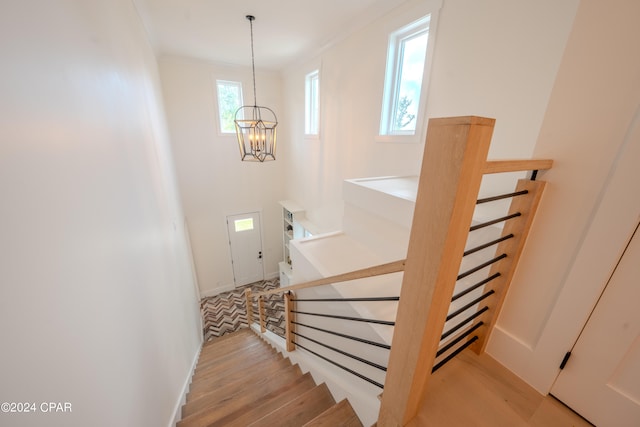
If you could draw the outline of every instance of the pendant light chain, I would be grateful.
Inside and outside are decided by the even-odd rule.
[[[255,17],[251,15],[247,15],[247,18],[250,22],[251,45],[252,63],[253,86],[254,98],[254,106],[257,106],[256,85],[255,70],[255,68],[254,47],[253,26],[252,24],[255,19]]]

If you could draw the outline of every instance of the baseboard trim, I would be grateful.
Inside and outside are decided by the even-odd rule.
[[[200,353],[202,348],[203,342],[202,337],[200,340],[199,347],[192,362],[192,365],[183,385],[181,394],[174,408],[173,414],[173,418],[168,427],[176,427],[177,423],[182,419],[181,410],[182,406],[186,403],[186,397],[189,391],[193,375],[198,362]]]
[[[222,293],[232,291],[236,289],[234,285],[230,284],[225,286],[203,291],[201,291],[201,299],[209,297],[215,296]]]
[[[535,357],[535,351],[530,345],[513,334],[497,325],[493,329],[486,351],[493,358],[529,385],[536,389],[540,394],[545,395],[550,391],[550,388],[558,372],[557,367],[561,361],[554,359],[558,365],[552,366],[553,371],[547,372],[539,368],[545,366],[544,361],[538,361],[534,364],[530,363]]]
[[[279,271],[274,271],[276,272],[267,273],[264,280],[272,280],[278,278],[279,278]]]
[[[200,292],[201,299],[218,295],[222,293],[227,292],[233,291],[237,289],[234,284],[229,284],[224,286],[213,289],[201,291]],[[264,280],[270,281],[279,278],[279,273],[277,270],[276,272],[266,273]]]

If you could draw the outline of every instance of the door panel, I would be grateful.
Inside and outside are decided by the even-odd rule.
[[[227,223],[234,275],[234,281],[236,287],[263,280],[264,276],[262,257],[262,249],[260,215],[258,211],[252,213],[228,216]]]
[[[608,427],[640,426],[640,233],[636,227],[635,233],[612,275],[606,288],[572,351],[571,358],[557,379],[551,390],[552,394],[598,427]]]

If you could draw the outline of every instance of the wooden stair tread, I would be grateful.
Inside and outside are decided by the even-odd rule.
[[[333,427],[337,426],[344,427],[363,427],[363,426],[347,399],[343,399],[343,400],[329,408],[304,425],[304,427]]]
[[[248,378],[227,387],[221,390],[217,390],[202,396],[183,405],[182,413],[185,422],[190,418],[202,418],[206,420],[214,420],[222,417],[242,406],[252,402],[294,380],[298,377],[302,375],[298,365],[294,365],[276,372],[269,376],[258,378]],[[197,422],[190,422],[183,425],[202,425]]]
[[[206,383],[216,379],[222,379],[227,376],[251,369],[256,366],[259,366],[265,363],[282,360],[283,359],[281,355],[260,354],[250,361],[245,361],[235,365],[221,366],[220,368],[211,370],[198,376],[194,376],[192,384],[196,385],[202,383]]]
[[[317,386],[285,404],[276,410],[254,422],[249,425],[251,427],[298,427],[302,426],[336,403],[324,382],[321,385]]]
[[[350,405],[345,399],[336,405],[325,383],[317,387],[310,373],[302,374],[298,365],[294,365],[261,339],[251,329],[244,329],[203,344],[186,401],[182,408],[183,419],[177,423],[177,427],[258,427],[262,426],[285,427],[326,427],[330,426],[363,427]]]
[[[236,335],[235,333],[227,336],[229,338],[222,338],[204,343],[200,353],[204,354],[213,353],[242,345],[247,342],[251,342],[262,341],[254,332],[246,330],[249,332],[244,332]]]
[[[291,366],[290,360],[281,358],[274,359],[268,358],[258,358],[252,366],[233,367],[229,372],[224,372],[217,376],[214,375],[201,378],[194,382],[187,396],[187,402],[197,399],[203,395],[208,394],[222,387],[228,389],[236,384],[240,384],[245,381],[269,376],[273,373]],[[284,359],[288,363],[281,363]],[[247,374],[254,373],[253,376]]]
[[[269,414],[283,405],[283,403],[290,401],[310,390],[317,386],[309,372],[292,382],[270,393],[266,394],[259,399],[252,403],[240,408],[215,422],[209,424],[209,427],[245,427],[264,416]]]
[[[249,368],[231,371],[226,375],[207,377],[193,383],[187,396],[187,401],[189,401],[199,394],[206,393],[207,391],[225,387],[228,385],[240,380],[246,376],[254,378],[259,375],[267,375],[291,365],[289,359],[280,358],[278,359],[270,360],[259,363]]]
[[[225,348],[217,348],[206,353],[201,352],[198,362],[200,369],[209,363],[214,363],[225,358],[231,357],[236,353],[245,351],[254,348],[260,348],[269,347],[266,343],[250,339],[232,346],[225,346]]]
[[[236,360],[230,360],[208,368],[209,369],[194,373],[192,383],[196,383],[200,381],[204,381],[212,377],[222,377],[238,370],[245,370],[265,361],[280,360],[283,358],[281,354],[273,351],[263,351],[250,353],[248,357],[240,357]]]
[[[250,351],[244,354],[239,354],[238,357],[223,361],[217,364],[214,364],[204,369],[199,370],[193,374],[193,380],[194,382],[200,379],[211,376],[223,375],[230,372],[230,370],[244,369],[255,365],[258,361],[267,360],[273,360],[282,358],[282,356],[273,349],[262,349],[254,351]]]
[[[236,366],[244,366],[248,365],[250,366],[255,359],[265,357],[277,357],[277,352],[273,351],[273,349],[258,348],[254,349],[249,349],[245,351],[240,351],[232,357],[222,359],[216,363],[210,363],[194,372],[194,379],[207,376],[213,373],[223,372],[228,368]]]
[[[214,345],[245,335],[255,335],[250,328],[241,328],[236,331],[226,334],[220,337],[213,338],[212,340],[203,343],[203,348],[210,347],[208,346]]]
[[[259,343],[267,345],[266,343],[252,333],[251,335],[247,333],[229,340],[222,342],[215,343],[201,349],[200,356],[200,360],[208,358],[212,358],[229,353],[238,349]]]
[[[228,397],[249,392],[253,393],[257,390],[265,389],[270,392],[273,387],[270,387],[273,381],[283,381],[292,380],[302,375],[300,368],[296,365],[287,364],[287,365],[267,375],[261,375],[257,377],[245,376],[221,388],[204,390],[199,391],[190,396],[190,398],[183,406],[183,415],[187,416],[202,409],[211,403],[223,401]]]
[[[205,354],[214,352],[222,351],[226,348],[231,348],[235,346],[240,345],[244,342],[253,340],[258,337],[251,331],[250,332],[247,328],[246,332],[237,333],[230,334],[218,339],[204,343],[201,349],[201,353]]]
[[[255,343],[245,347],[238,348],[238,349],[213,358],[201,358],[198,362],[198,367],[195,372],[200,372],[205,371],[213,366],[217,366],[230,361],[236,361],[250,359],[253,354],[268,353],[275,354],[275,350],[271,347],[264,343]]]
[[[271,350],[264,350],[262,351],[258,351],[250,352],[245,356],[232,359],[224,360],[217,364],[213,364],[204,369],[198,370],[197,375],[194,371],[192,383],[196,382],[197,379],[204,378],[213,374],[219,375],[226,374],[230,370],[241,368],[245,369],[256,364],[256,361],[273,360],[279,360],[283,358],[281,354]]]

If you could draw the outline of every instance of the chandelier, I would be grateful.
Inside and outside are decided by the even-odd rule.
[[[276,127],[278,123],[275,113],[270,108],[258,106],[256,100],[255,62],[254,58],[253,35],[253,22],[256,18],[251,15],[247,15],[245,19],[249,20],[251,33],[251,45],[254,103],[252,106],[246,105],[242,106],[236,111],[234,120],[241,159],[243,161],[256,161],[263,162],[266,160],[275,160],[276,142]]]

